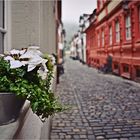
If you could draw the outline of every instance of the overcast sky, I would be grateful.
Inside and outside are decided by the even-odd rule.
[[[91,14],[96,7],[96,0],[62,0],[62,20],[64,23],[67,22],[76,22],[78,25],[79,17],[79,16],[83,14],[84,13]]]

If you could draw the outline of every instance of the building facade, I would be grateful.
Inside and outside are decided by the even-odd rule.
[[[35,45],[40,47],[40,49],[43,53],[52,54],[57,54],[58,44],[58,27],[61,20],[61,0],[50,0],[52,1],[44,0],[35,0],[37,1],[31,0],[0,0],[0,54],[9,52],[12,49],[18,49],[27,48],[31,45]],[[14,122],[9,122],[9,124],[0,127],[0,129],[4,132],[0,135],[2,139],[48,139],[48,133],[45,126],[38,117],[34,114],[30,108],[30,102],[26,101],[21,111],[18,119]],[[56,75],[54,72],[54,77],[53,82],[51,87],[54,91],[56,82]],[[47,124],[49,125],[49,120],[47,120]],[[1,103],[0,106],[1,109]],[[1,100],[4,98],[0,99]]]
[[[133,1],[131,0],[130,1],[126,0],[109,0],[111,1],[105,0],[97,0],[97,3],[96,18],[90,25],[86,30],[87,36],[87,49],[88,63],[93,66],[98,67],[106,63],[106,60],[109,54],[112,58],[112,71],[116,74],[120,75],[120,76],[135,80],[139,79],[140,75],[140,0]]]
[[[58,1],[56,0],[51,1],[43,0],[45,1],[40,0],[36,1],[17,1],[13,0],[9,1],[5,0],[1,0],[0,3],[0,53],[2,53],[10,50],[13,48],[17,49],[26,48],[31,45],[33,45],[40,46],[40,50],[45,53],[57,53],[57,23],[59,16],[58,17],[61,6],[58,6]]]

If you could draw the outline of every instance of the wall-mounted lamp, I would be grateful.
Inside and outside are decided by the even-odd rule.
[[[128,6],[129,0],[123,0],[122,7],[124,11],[126,11],[130,8]]]

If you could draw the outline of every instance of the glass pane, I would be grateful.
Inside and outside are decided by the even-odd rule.
[[[0,53],[3,53],[4,39],[4,36],[0,31]]]
[[[3,10],[4,12],[4,4],[3,0],[0,0],[0,27],[3,27],[3,21],[4,23],[3,19],[4,21],[4,15],[3,17],[4,13]]]

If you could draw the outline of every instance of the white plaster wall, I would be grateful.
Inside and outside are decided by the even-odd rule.
[[[57,34],[56,29],[56,23],[54,9],[54,1],[41,1],[41,7],[40,22],[41,20],[40,28],[41,30],[40,35],[41,39],[40,42],[41,50],[44,52],[51,53],[49,54],[56,53],[56,32]]]
[[[21,48],[28,47],[28,46],[33,44],[37,45],[41,45],[40,44],[39,38],[40,40],[39,33],[39,1],[17,1],[13,0],[11,4],[11,18],[12,30],[11,34],[12,48],[20,49]]]
[[[54,1],[41,1],[43,0],[34,1],[24,0],[26,1],[20,0],[22,1],[12,0],[11,3],[11,48],[21,49],[22,48],[27,47],[30,45],[39,45],[43,53],[55,53],[56,51],[56,23],[54,11]]]

